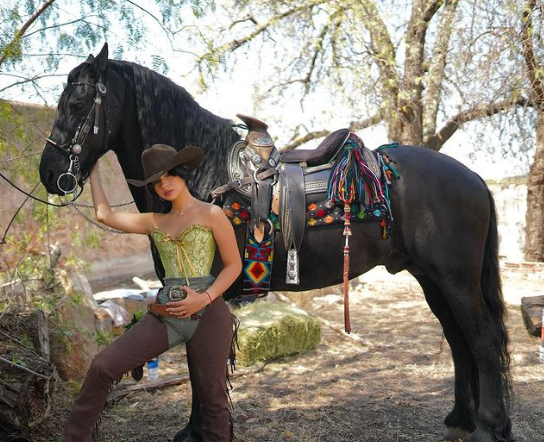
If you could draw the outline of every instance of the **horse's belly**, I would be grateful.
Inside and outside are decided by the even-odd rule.
[[[293,291],[300,291],[326,287],[343,282],[345,237],[343,233],[344,227],[340,225],[326,227],[310,228],[306,230],[299,254],[299,267],[300,285],[286,284],[286,274],[287,254],[281,233],[276,236],[275,254],[272,275],[272,290]],[[349,274],[350,280],[383,263],[390,246],[390,239],[383,239],[381,228],[378,222],[352,224],[352,234],[349,238]]]

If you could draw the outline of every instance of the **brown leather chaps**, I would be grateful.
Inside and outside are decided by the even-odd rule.
[[[68,416],[60,442],[90,442],[92,434],[98,423],[100,415],[106,403],[108,394],[124,374],[168,350],[168,339],[166,327],[160,318],[152,313],[146,313],[138,323],[103,350],[93,360],[79,394]],[[227,365],[233,334],[233,316],[222,298],[218,298],[207,307],[194,334],[186,344],[189,365],[200,399],[200,410],[203,422],[202,429],[203,442],[229,442],[231,438],[230,417],[226,375]]]

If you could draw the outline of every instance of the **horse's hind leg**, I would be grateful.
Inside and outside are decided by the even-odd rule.
[[[446,339],[450,345],[455,369],[455,405],[444,421],[447,428],[443,438],[450,440],[462,439],[475,430],[475,409],[477,409],[477,394],[472,394],[477,391],[477,371],[467,342],[455,319],[451,310],[439,287],[428,277],[428,276],[414,275],[423,289],[427,301],[432,311],[441,323]]]
[[[475,365],[478,375],[478,396],[479,400],[477,416],[477,428],[469,437],[469,442],[511,442],[515,440],[512,434],[510,421],[507,411],[507,402],[509,395],[509,382],[508,375],[509,361],[506,347],[508,339],[502,318],[502,312],[491,305],[490,301],[484,299],[478,280],[470,282],[468,270],[461,275],[456,275],[457,287],[450,278],[448,285],[443,288],[443,293],[454,315],[459,328],[463,332]]]

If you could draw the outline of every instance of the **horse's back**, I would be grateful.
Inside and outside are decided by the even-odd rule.
[[[486,185],[478,175],[458,161],[444,154],[417,147],[401,146],[396,148],[386,149],[385,153],[394,161],[393,166],[400,174],[400,179],[391,184],[391,200],[394,223],[393,242],[406,253],[414,264],[428,268],[429,266],[440,267],[451,265],[455,262],[461,263],[459,269],[470,266],[480,267],[491,218],[491,198]]]

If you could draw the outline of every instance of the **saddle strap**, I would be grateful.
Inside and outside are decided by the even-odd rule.
[[[280,205],[283,215],[281,220],[284,243],[287,250],[294,249],[299,250],[302,242],[306,220],[304,176],[303,171],[299,164],[295,163],[285,163],[285,174],[280,175],[285,181],[280,197],[281,198]]]
[[[286,284],[300,284],[299,271],[299,263],[298,254],[303,239],[306,220],[306,205],[304,179],[304,174],[301,166],[297,163],[284,163],[284,172],[280,174],[280,189],[279,214],[281,225],[281,229],[287,254]]]
[[[251,208],[251,214],[249,228],[252,230],[268,219],[270,212],[270,208],[272,197],[272,185],[271,180],[262,181],[260,180],[252,185]]]
[[[243,178],[233,180],[226,184],[218,187],[210,192],[211,199],[215,199],[221,196],[229,191],[245,185],[250,184],[254,182],[253,176],[248,176]],[[276,174],[277,172],[275,168],[270,168],[256,175],[257,180],[263,180]]]

